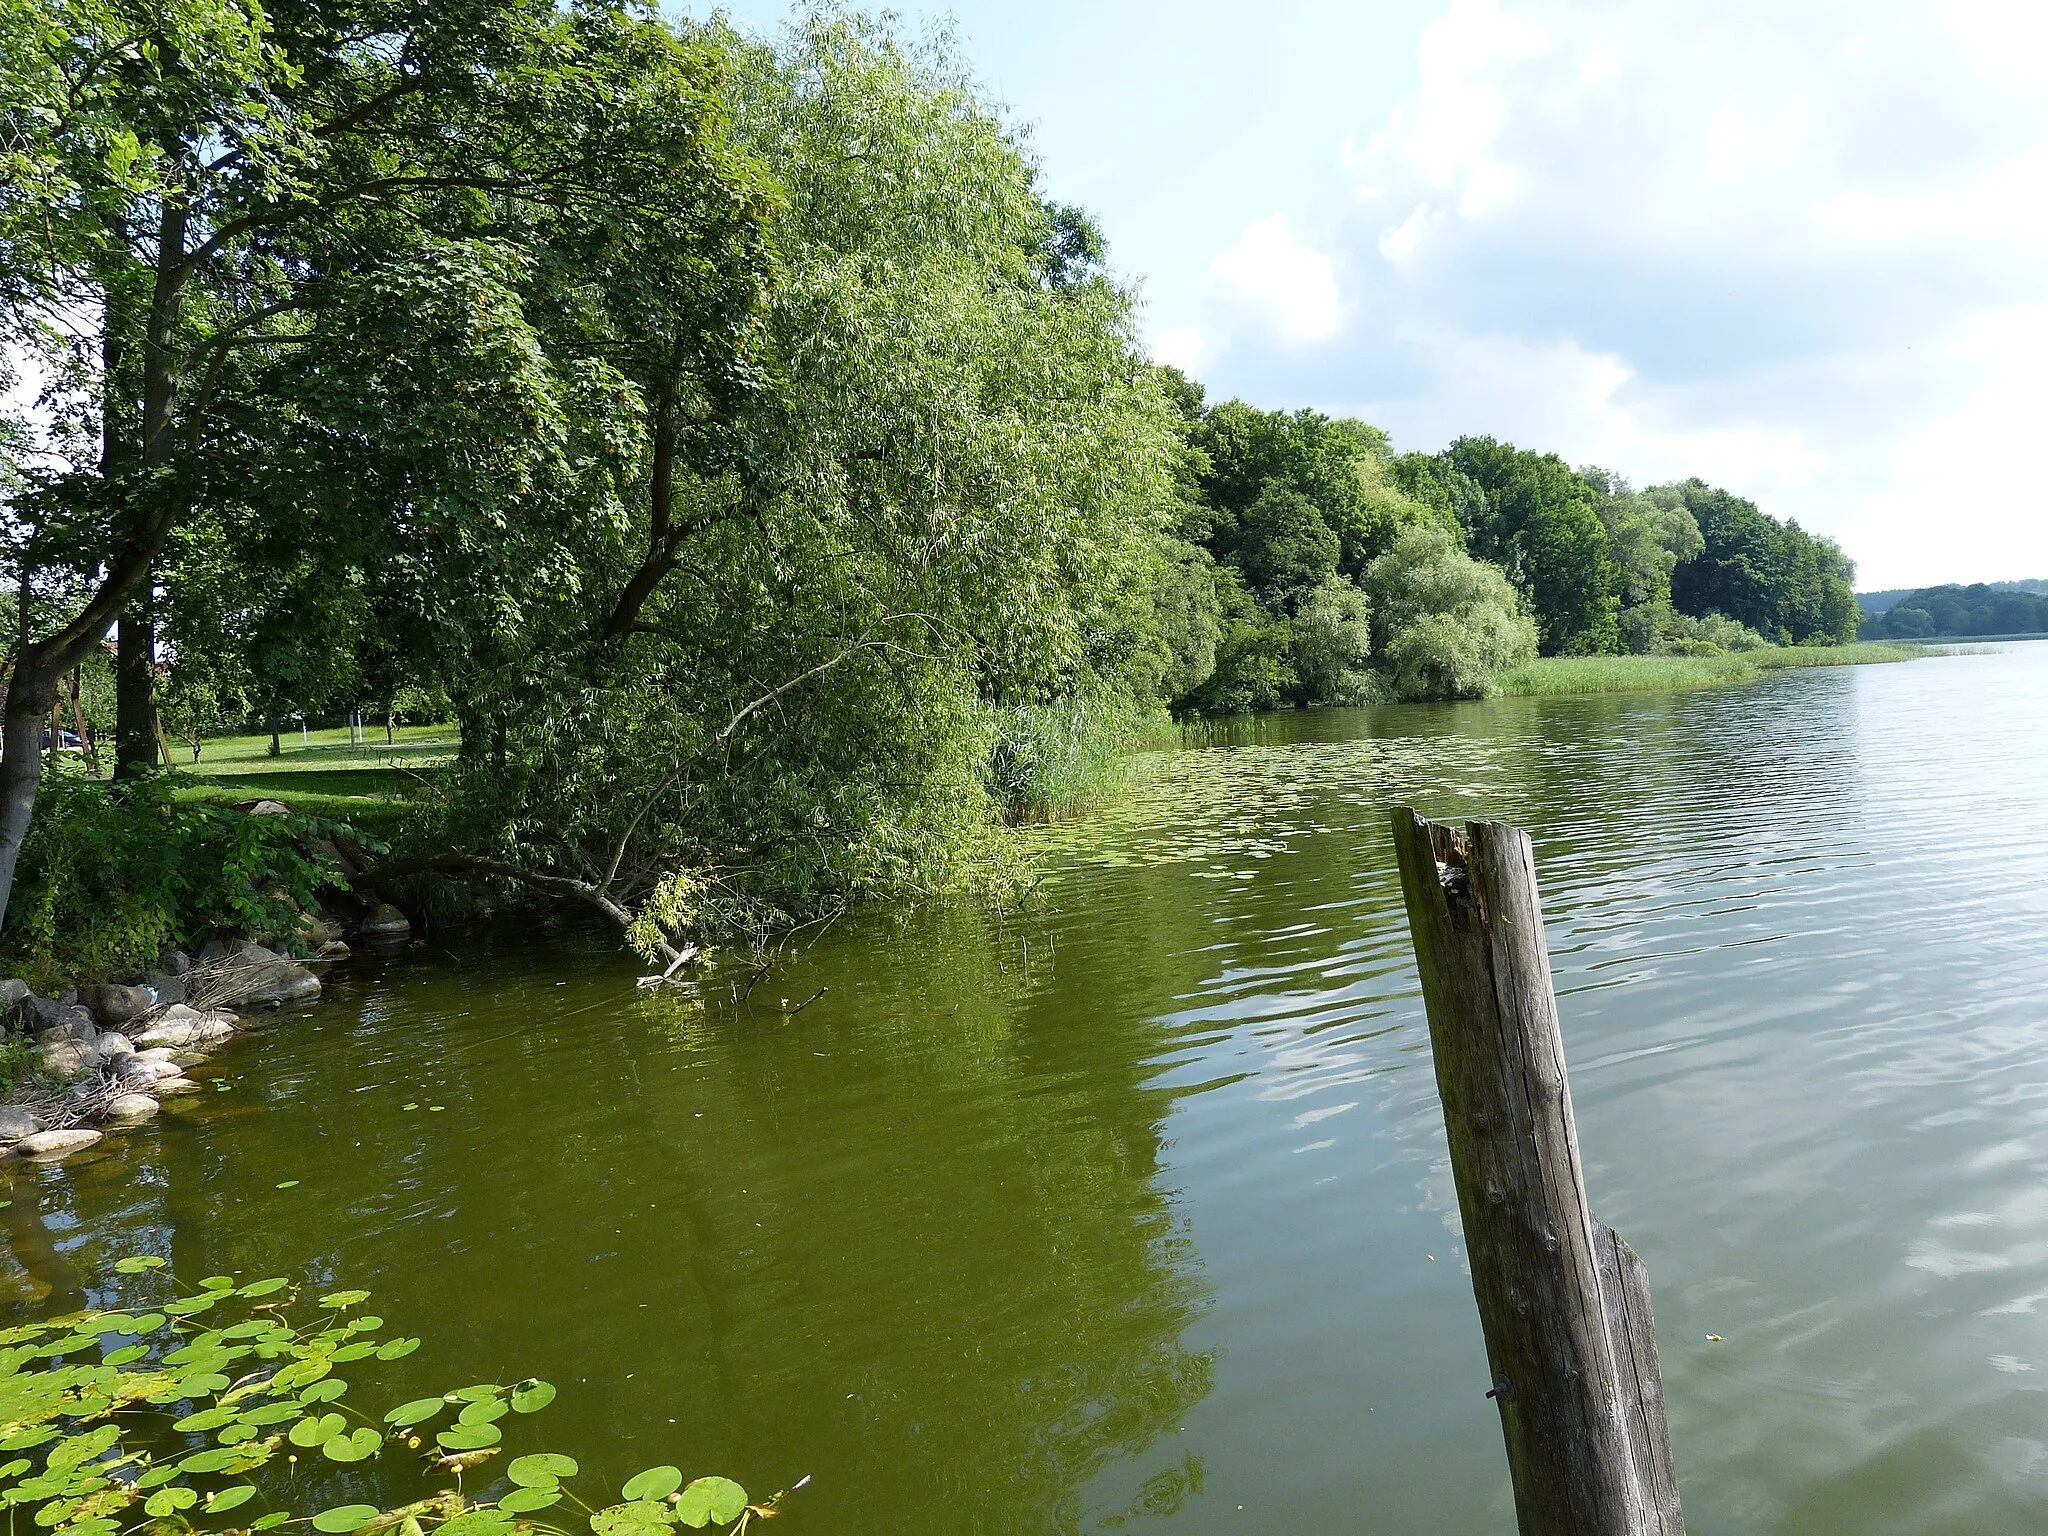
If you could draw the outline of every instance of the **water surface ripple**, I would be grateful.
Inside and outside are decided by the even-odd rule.
[[[375,1290],[379,1312],[429,1345],[357,1388],[367,1400],[535,1372],[564,1388],[537,1435],[612,1479],[662,1460],[768,1487],[815,1474],[787,1519],[792,1533],[1335,1530],[1503,1535],[1514,1528],[1386,825],[1389,806],[1512,819],[1533,831],[1594,1205],[1650,1265],[1681,1490],[1698,1533],[2036,1533],[2048,1525],[2048,644],[1990,654],[1784,675],[1741,689],[1273,716],[1149,760],[1137,793],[1097,818],[1042,834],[1056,874],[1025,912],[1001,922],[952,903],[841,922],[738,1006],[728,989],[699,1011],[630,993],[630,968],[600,936],[527,924],[354,966],[325,1003],[228,1056],[205,1103],[92,1160],[11,1175],[9,1285],[23,1307],[76,1301],[121,1251],[162,1251],[185,1273],[289,1271]],[[793,1019],[774,1003],[829,993]]]

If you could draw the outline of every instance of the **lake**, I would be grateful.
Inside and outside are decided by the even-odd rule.
[[[1389,838],[1387,808],[1514,820],[1534,833],[1591,1199],[1650,1266],[1679,1481],[1697,1533],[2039,1533],[2048,1515],[2048,644],[1986,654],[1792,673],[1728,690],[1296,713],[1223,726],[1145,762],[1130,798],[1086,822],[1038,832],[1052,876],[1002,921],[960,901],[864,913],[808,935],[745,1002],[727,977],[701,1003],[638,993],[616,943],[571,923],[523,922],[349,962],[316,1009],[281,1017],[216,1061],[202,1102],[61,1168],[9,1171],[10,1311],[92,1295],[121,1253],[164,1253],[182,1275],[283,1273],[370,1290],[391,1331],[427,1339],[407,1360],[351,1373],[366,1407],[475,1382],[546,1376],[561,1397],[507,1443],[570,1452],[607,1483],[654,1462],[732,1474],[758,1495],[811,1474],[776,1530],[839,1536],[1092,1531],[1508,1533],[1514,1523]],[[408,1486],[400,1455],[363,1476]]]

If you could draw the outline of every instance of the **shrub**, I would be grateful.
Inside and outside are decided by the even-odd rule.
[[[1305,701],[1350,705],[1384,702],[1389,695],[1385,684],[1371,668],[1370,605],[1365,595],[1343,577],[1331,577],[1317,586],[1302,603],[1291,629],[1291,653]]]
[[[1397,696],[1409,700],[1481,697],[1490,692],[1497,674],[1525,664],[1536,655],[1536,628],[1520,607],[1504,574],[1498,568],[1468,557],[1445,532],[1429,525],[1406,530],[1392,549],[1369,566],[1365,583],[1371,600],[1382,665]]]
[[[340,883],[339,868],[305,851],[303,840],[341,831],[334,823],[297,815],[253,816],[208,802],[175,799],[176,776],[159,774],[114,789],[99,783],[53,776],[41,790],[0,942],[0,964],[39,987],[54,988],[78,977],[152,964],[165,946],[217,933],[289,935],[322,887]]]
[[[987,791],[1006,821],[1055,819],[1084,810],[1113,797],[1124,785],[1125,758],[1137,736],[1141,715],[1128,703],[1083,698],[991,709],[995,735],[984,774]]]
[[[1673,614],[1664,628],[1660,648],[1665,654],[1711,656],[1767,649],[1771,642],[1753,629],[1721,614],[1711,612],[1703,617]]]

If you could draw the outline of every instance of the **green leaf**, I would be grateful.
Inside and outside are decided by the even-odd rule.
[[[302,1406],[300,1402],[286,1401],[268,1404],[240,1413],[240,1420],[243,1424],[265,1427],[288,1422],[300,1416]]]
[[[482,1424],[493,1423],[503,1418],[510,1410],[506,1400],[494,1398],[467,1403],[459,1413],[459,1421],[464,1424]]]
[[[118,1274],[133,1275],[164,1268],[167,1261],[160,1257],[150,1256],[130,1256],[118,1260],[113,1267]]]
[[[236,1408],[216,1406],[187,1416],[176,1421],[173,1425],[173,1429],[184,1432],[206,1432],[220,1427],[234,1420],[237,1416]]]
[[[312,1517],[311,1523],[315,1530],[330,1536],[344,1536],[360,1529],[382,1513],[375,1505],[355,1504],[330,1508]]]
[[[276,1511],[264,1515],[251,1523],[249,1529],[253,1531],[264,1531],[286,1523],[292,1518],[288,1511]]]
[[[149,1352],[149,1345],[141,1343],[135,1343],[114,1350],[104,1358],[103,1364],[117,1367],[130,1364],[147,1356]]]
[[[494,1384],[478,1384],[458,1389],[446,1395],[453,1400],[467,1402],[478,1402],[501,1396],[505,1393],[506,1389]]]
[[[351,1332],[366,1332],[376,1330],[384,1326],[384,1319],[374,1315],[363,1315],[349,1321],[348,1327]]]
[[[623,1497],[628,1500],[663,1500],[682,1486],[683,1477],[679,1467],[663,1465],[645,1469],[626,1482],[622,1490]]]
[[[672,1524],[669,1505],[646,1501],[633,1501],[602,1508],[590,1516],[589,1525],[596,1536],[632,1536],[636,1533],[657,1530]]]
[[[239,1294],[246,1299],[256,1299],[274,1294],[286,1288],[291,1283],[288,1279],[281,1277],[269,1277],[241,1287]]]
[[[210,1291],[234,1291],[237,1282],[230,1276],[217,1276],[203,1278],[200,1282],[202,1289]]]
[[[513,1522],[495,1510],[473,1509],[439,1526],[434,1536],[503,1536],[512,1530]]]
[[[414,1400],[389,1411],[385,1416],[385,1422],[400,1427],[408,1427],[427,1422],[440,1414],[446,1403],[444,1399],[437,1397]]]
[[[547,1508],[559,1502],[563,1495],[558,1485],[551,1484],[543,1487],[517,1487],[498,1500],[498,1509],[512,1513],[525,1513]]]
[[[155,1311],[133,1319],[129,1326],[122,1331],[138,1336],[146,1336],[164,1327],[167,1321],[166,1315],[159,1311]]]
[[[367,1299],[370,1294],[367,1290],[344,1290],[335,1292],[319,1299],[319,1306],[328,1309],[344,1309],[358,1304]]]
[[[144,1510],[152,1516],[162,1518],[197,1504],[199,1496],[195,1490],[181,1486],[165,1487],[154,1493],[145,1501]]]
[[[553,1402],[557,1394],[554,1385],[534,1378],[516,1385],[512,1390],[510,1401],[513,1410],[523,1414],[539,1411]]]
[[[347,1423],[340,1413],[310,1415],[294,1423],[286,1436],[291,1444],[305,1449],[319,1446],[345,1430]]]
[[[113,1424],[104,1424],[86,1433],[73,1435],[50,1451],[46,1465],[53,1472],[69,1470],[98,1457],[115,1444],[120,1435],[120,1426]]]
[[[337,1435],[324,1442],[321,1448],[324,1455],[333,1461],[347,1463],[360,1461],[377,1452],[382,1446],[382,1436],[370,1427],[361,1427],[346,1435]]]
[[[701,1528],[708,1523],[723,1525],[736,1520],[745,1509],[747,1501],[744,1489],[730,1479],[714,1476],[695,1480],[686,1487],[676,1508],[677,1517],[683,1524]]]
[[[419,1349],[421,1341],[416,1336],[388,1341],[375,1350],[376,1358],[385,1361],[397,1360]]]
[[[499,1443],[502,1438],[501,1432],[495,1424],[458,1424],[452,1428],[437,1434],[435,1441],[445,1449],[458,1451],[479,1449]]]
[[[550,1487],[562,1479],[576,1476],[579,1471],[579,1464],[571,1457],[556,1453],[535,1453],[516,1458],[506,1467],[506,1474],[514,1483],[527,1487]]]
[[[257,1491],[253,1485],[241,1484],[217,1490],[208,1497],[207,1508],[209,1513],[219,1513],[239,1507],[255,1496]]]
[[[237,1465],[240,1460],[239,1448],[230,1447],[201,1451],[185,1458],[178,1464],[181,1472],[198,1475],[224,1471]]]
[[[377,1346],[370,1342],[365,1341],[343,1346],[333,1351],[329,1358],[336,1363],[346,1363],[369,1357],[376,1353]]]
[[[173,1480],[182,1474],[183,1469],[175,1464],[165,1464],[153,1467],[143,1473],[136,1479],[135,1486],[139,1489],[147,1489],[159,1486]]]
[[[302,1403],[311,1404],[329,1402],[339,1399],[348,1391],[348,1383],[340,1378],[328,1377],[314,1384],[298,1395]]]
[[[278,1182],[275,1186],[278,1190],[288,1190],[300,1186],[301,1181],[296,1179],[292,1179]]]

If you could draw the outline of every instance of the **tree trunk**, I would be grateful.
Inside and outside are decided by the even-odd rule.
[[[114,776],[117,781],[130,780],[148,771],[157,760],[157,729],[154,704],[154,626],[151,596],[146,580],[131,596],[119,619],[116,674],[116,746]]]
[[[41,773],[41,732],[46,704],[55,705],[56,675],[34,669],[29,654],[18,657],[9,685],[4,716],[0,716],[0,927],[3,927],[19,854],[31,820]]]

